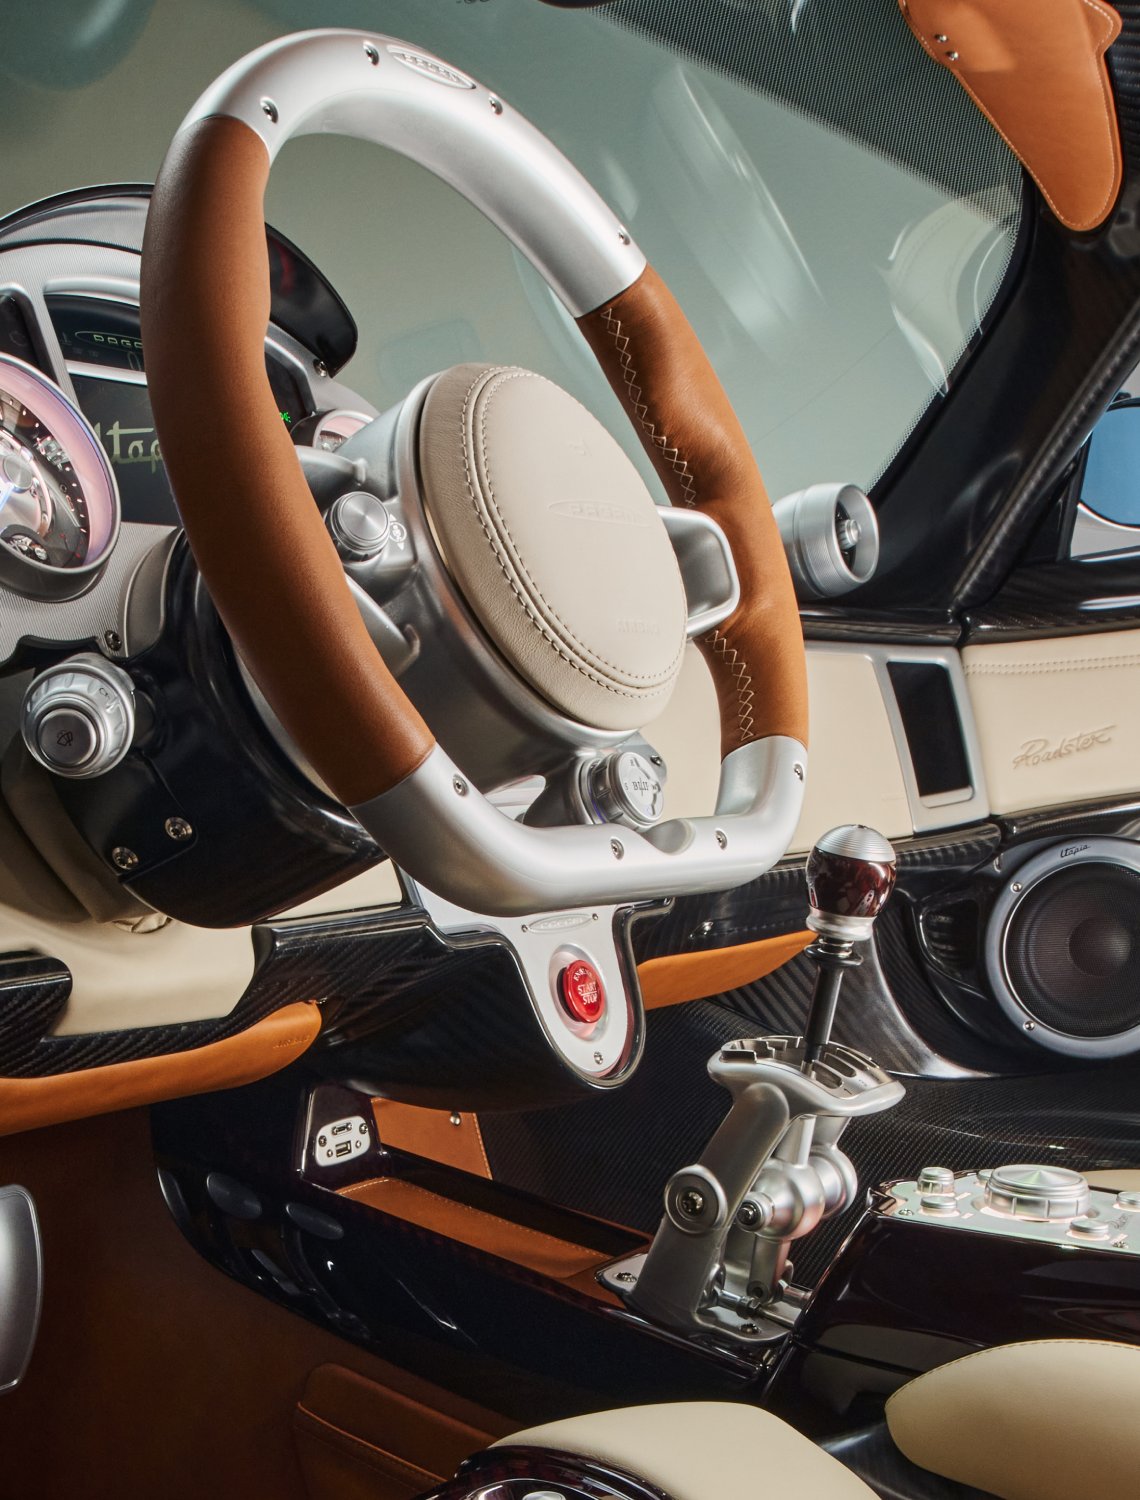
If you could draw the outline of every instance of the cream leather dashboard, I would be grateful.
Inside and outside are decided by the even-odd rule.
[[[985,776],[993,812],[1006,813],[1134,792],[1140,787],[1140,631],[1121,631],[1041,640],[966,647],[962,657],[981,745]]]

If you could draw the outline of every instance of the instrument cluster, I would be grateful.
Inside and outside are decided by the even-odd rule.
[[[25,659],[24,647],[95,645],[113,658],[120,653],[105,643],[118,637],[132,578],[143,557],[181,526],[149,401],[138,308],[140,250],[148,196],[145,189],[88,190],[48,201],[0,221],[0,668]],[[336,292],[295,247],[267,229],[273,303],[266,343],[266,371],[282,421],[298,443],[330,451],[376,413],[334,376],[355,349],[355,325]]]

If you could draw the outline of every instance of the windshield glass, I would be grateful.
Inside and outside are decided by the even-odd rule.
[[[596,11],[558,10],[530,0],[125,0],[58,0],[51,6],[8,0],[0,71],[7,75],[0,102],[6,148],[0,207],[5,212],[46,195],[89,183],[153,179],[171,134],[202,88],[236,57],[278,34],[311,26],[350,25],[385,31],[436,52],[499,92],[549,134],[611,203],[688,312],[738,411],[774,496],[822,479],[874,484],[931,402],[944,392],[1008,271],[1020,221],[1022,178],[1014,157],[953,80],[922,53],[892,0],[624,0]],[[357,142],[311,137],[288,145],[270,182],[267,216],[326,271],[361,325],[360,351],[342,377],[383,410],[426,374],[467,359],[520,363],[548,374],[590,404],[642,464],[640,451],[565,312],[504,239],[450,190],[399,158]]]

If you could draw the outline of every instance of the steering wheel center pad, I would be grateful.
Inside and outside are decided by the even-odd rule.
[[[807,718],[806,671],[797,607],[775,521],[747,441],[691,327],[622,226],[566,159],[508,106],[449,65],[387,37],[333,30],[288,36],[244,58],[207,91],[176,136],[156,185],[148,219],[142,271],[142,326],[155,419],[188,537],[212,597],[241,655],[285,728],[320,775],[401,864],[453,899],[491,913],[549,910],[581,900],[630,900],[689,890],[725,889],[768,869],[789,844],[802,800]],[[723,625],[700,641],[717,682],[725,758],[716,818],[666,823],[644,835],[598,828],[525,829],[497,813],[465,783],[378,656],[362,622],[269,390],[261,351],[270,306],[261,203],[271,161],[288,137],[314,131],[344,132],[396,148],[453,184],[514,240],[577,318],[676,505],[695,505],[717,520],[730,540],[742,586],[741,605]],[[563,876],[546,880],[552,862]]]
[[[595,417],[553,382],[517,366],[459,365],[437,377],[426,399],[421,419],[419,449],[425,507],[445,562],[475,616],[515,671],[552,704],[577,722],[606,730],[636,730],[663,709],[679,672],[686,638],[686,602],[679,566],[650,494],[625,453]]]

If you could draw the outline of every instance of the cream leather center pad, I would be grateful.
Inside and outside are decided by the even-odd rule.
[[[550,1423],[505,1438],[493,1446],[545,1448],[599,1460],[651,1483],[674,1500],[724,1500],[728,1497],[785,1496],[794,1500],[873,1500],[874,1493],[864,1482],[782,1420],[755,1407],[725,1402],[684,1402],[610,1410]]]
[[[636,730],[665,706],[680,668],[686,637],[686,601],[677,562],[651,497],[631,461],[597,419],[557,385],[520,368],[469,364],[454,367],[437,378],[424,403],[419,446],[426,509],[448,569],[479,623],[514,670],[550,703],[577,722],[607,730]]]
[[[936,1473],[1008,1500],[1072,1500],[1076,1495],[1135,1496],[1140,1465],[1140,1348],[1094,1340],[1069,1339],[1029,1342],[992,1348],[938,1367],[906,1385],[888,1400],[886,1410],[887,1424],[895,1444],[913,1462]]]

